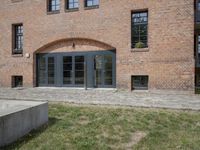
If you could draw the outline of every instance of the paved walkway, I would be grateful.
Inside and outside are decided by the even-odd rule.
[[[94,89],[85,91],[86,90],[80,89],[56,88],[28,88],[20,89],[0,88],[0,99],[21,100],[30,100],[43,101],[62,102],[66,102],[80,104],[84,104],[117,105],[127,106],[148,107],[164,108],[181,109],[185,109],[200,110],[200,95],[196,95],[183,92],[165,91],[157,91],[145,92],[147,91],[139,92],[129,92],[113,90],[102,89],[102,90],[98,89]]]

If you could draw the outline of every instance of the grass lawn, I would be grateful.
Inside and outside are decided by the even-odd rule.
[[[142,150],[199,150],[200,148],[200,112],[184,111],[157,109],[114,107],[92,106],[78,106],[63,104],[49,104],[49,124],[44,126],[38,130],[32,132],[27,136],[6,148],[4,149],[37,150],[77,150],[75,149],[84,150],[88,150],[127,149],[131,147],[131,149]],[[147,134],[139,143],[131,146],[133,136],[135,132],[142,132]]]

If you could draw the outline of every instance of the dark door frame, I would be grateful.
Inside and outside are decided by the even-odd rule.
[[[57,56],[50,53],[49,54],[45,54],[41,53],[43,54],[39,54],[35,55],[37,56],[36,60],[37,58],[37,63],[36,61],[37,66],[36,70],[38,71],[36,71],[37,75],[36,78],[37,82],[36,85],[41,87],[45,86],[46,87],[51,87],[56,85],[57,84],[56,80],[57,76],[56,67],[57,69]],[[49,58],[52,57],[54,58],[54,84],[48,84],[48,58]],[[42,56],[43,58],[44,56],[45,62],[45,79],[44,84],[39,84],[39,67],[40,63],[39,62]]]
[[[94,62],[95,63],[96,63],[95,57],[97,56],[101,56],[102,60],[101,73],[100,72],[101,78],[101,84],[98,85],[96,82],[95,87],[98,88],[112,88],[113,86],[113,84],[111,85],[106,84],[106,74],[105,76],[106,70],[106,59],[105,59],[106,57],[104,56],[108,55],[106,56],[111,55],[112,57],[112,83],[115,83],[116,81],[115,82],[116,78],[115,80],[116,73],[116,69],[115,71],[116,65],[116,58],[111,54],[96,54],[98,55],[94,55]],[[96,73],[97,69],[95,68],[94,69],[94,75],[96,75],[97,71]],[[96,79],[96,77],[94,77],[94,82]],[[95,64],[94,64],[94,66],[96,66]]]
[[[76,77],[75,76],[75,70],[76,72],[75,65],[75,57],[78,56],[83,56],[84,58],[85,59],[86,59],[86,55],[82,54],[78,53],[80,54],[68,53],[64,53],[60,54],[57,55],[59,55],[59,59],[61,62],[58,64],[61,65],[60,72],[59,76],[61,80],[60,85],[60,87],[84,87],[84,84],[75,84]],[[67,56],[72,57],[72,84],[64,84],[63,81],[63,60],[62,62],[63,58],[64,57]]]
[[[95,88],[115,88],[116,86],[116,50],[108,50],[106,51],[97,51],[77,52],[67,52],[47,53],[42,53],[36,54],[36,66],[37,64],[36,71],[36,85],[40,87],[76,87]],[[63,82],[63,59],[61,59],[65,56],[72,56],[74,60],[75,57],[76,56],[84,56],[85,61],[83,65],[88,67],[84,69],[87,73],[85,73],[84,78],[85,76],[84,82],[86,82],[82,85],[77,85],[73,84],[69,85],[64,85]],[[111,85],[107,85],[103,84],[102,86],[95,87],[94,84],[94,57],[97,55],[112,55],[112,70],[113,84]],[[46,59],[49,57],[54,57],[55,59],[55,84],[51,85],[45,84],[40,84],[39,81],[39,68],[38,70],[39,64],[39,59],[42,54]],[[73,59],[73,69],[74,67],[75,63]],[[46,68],[48,64],[46,61]]]

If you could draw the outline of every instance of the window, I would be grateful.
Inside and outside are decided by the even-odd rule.
[[[23,85],[23,76],[12,76],[12,86],[13,88],[18,87],[22,87]]]
[[[22,54],[23,50],[23,25],[21,24],[16,24],[18,25],[13,25],[13,54]]]
[[[56,12],[60,10],[60,0],[48,0],[48,12]]]
[[[148,12],[146,11],[142,11],[144,12],[133,12],[132,15],[132,48],[143,48],[148,47],[147,40],[148,42]]]
[[[78,9],[79,5],[79,0],[67,0],[66,3],[66,8],[69,9]]]
[[[200,0],[197,0],[196,3],[196,13],[195,11],[196,15],[196,22],[198,22],[199,24],[200,20]]]
[[[196,61],[197,65],[200,65],[200,35],[196,35],[198,36],[195,36],[195,50],[194,54],[196,58]]]
[[[194,86],[199,87],[200,87],[200,74],[196,74],[195,77],[195,81],[196,85]]]
[[[198,35],[198,48],[197,53],[198,59],[198,63],[200,66],[200,35]]]
[[[132,90],[147,90],[148,88],[148,83],[149,77],[145,75],[141,75],[143,76],[132,76]]]
[[[99,4],[99,0],[85,0],[85,7],[89,7],[98,6]]]
[[[197,10],[200,11],[200,0],[198,0],[197,3]]]

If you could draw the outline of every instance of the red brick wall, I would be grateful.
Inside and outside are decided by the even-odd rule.
[[[35,51],[40,50],[40,48],[53,42],[55,44],[50,51],[57,51],[96,50],[102,50],[98,43],[91,46],[87,44],[78,44],[77,49],[71,49],[65,45],[62,47],[60,42],[54,42],[63,39],[79,38],[96,40],[116,48],[117,54],[117,88],[131,89],[131,75],[149,75],[149,83],[150,89],[170,89],[193,90],[194,86],[194,27],[194,11],[193,0],[161,0],[157,1],[149,0],[100,0],[100,7],[96,9],[85,10],[83,0],[80,0],[80,6],[79,11],[73,12],[66,12],[64,9],[64,0],[61,0],[61,10],[59,14],[47,15],[46,6],[46,0],[26,0],[16,3],[11,3],[11,0],[1,0],[0,13],[0,86],[11,87],[11,75],[24,75],[24,86],[34,86],[34,59],[33,55]],[[131,49],[131,11],[148,8],[149,20],[148,32],[149,36],[148,48],[139,52],[135,49]],[[23,23],[24,27],[24,55],[17,57],[12,56],[12,40],[11,25],[15,23]],[[25,53],[30,53],[32,57],[26,58]],[[48,51],[47,49],[43,51]]]

